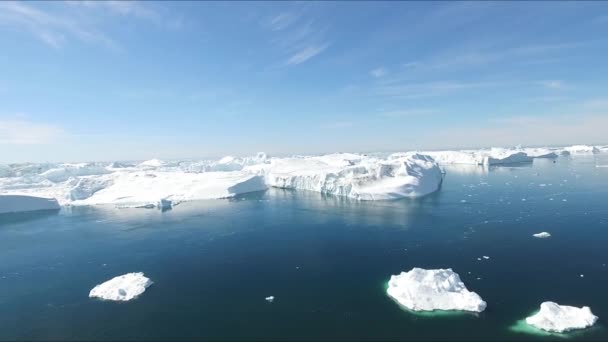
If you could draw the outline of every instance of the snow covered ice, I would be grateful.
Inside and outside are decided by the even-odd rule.
[[[411,271],[391,276],[388,285],[387,294],[403,306],[411,310],[416,311],[450,310],[463,311],[480,312],[484,311],[486,307],[486,303],[477,293],[469,291],[461,280],[458,274],[449,269],[437,269],[427,270],[419,268],[413,268]]]
[[[148,278],[143,275],[145,274],[140,272],[138,273],[130,273],[116,277],[110,280],[96,286],[90,291],[89,298],[100,298],[105,300],[120,301],[128,301],[133,299],[145,292],[146,288],[154,283]]]
[[[533,233],[533,237],[540,238],[547,238],[551,237],[551,234],[547,232],[543,232],[534,234]]]
[[[534,315],[526,318],[526,323],[534,327],[545,331],[561,333],[577,329],[582,329],[594,325],[599,317],[593,315],[589,307],[585,306],[581,308],[560,305],[556,303],[547,301],[549,302],[543,302],[540,306],[540,311]]]

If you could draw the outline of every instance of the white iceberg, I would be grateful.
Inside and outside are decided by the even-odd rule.
[[[59,167],[50,169],[42,173],[41,176],[53,182],[62,182],[67,180],[71,177],[84,176],[94,175],[98,175],[110,173],[106,168],[99,165],[84,163],[78,164],[63,164]]]
[[[384,160],[352,154],[334,154],[317,157],[311,157],[272,159],[268,165],[257,169],[260,173],[265,175],[266,184],[270,186],[289,189],[306,190],[363,200],[384,200],[422,196],[438,190],[442,180],[441,170],[431,157],[419,154],[408,154],[401,157]]]
[[[597,316],[593,315],[589,307],[585,306],[580,308],[569,306],[563,306],[553,302],[543,302],[540,306],[540,311],[534,315],[526,318],[526,323],[536,328],[546,331],[559,333],[566,332],[571,330],[587,328],[595,324],[598,318]]]
[[[529,157],[538,159],[541,158],[546,158],[550,159],[557,158],[558,154],[553,151],[546,148],[524,148],[520,151],[526,153]]]
[[[110,280],[96,286],[90,291],[89,296],[91,298],[100,298],[105,300],[120,301],[128,301],[133,299],[145,292],[146,288],[154,283],[148,278],[144,276],[144,273],[140,272],[138,273],[130,273],[116,277]]]
[[[563,150],[571,154],[592,154],[599,153],[600,151],[597,147],[588,145],[572,145],[574,146],[565,147]]]
[[[388,285],[387,294],[401,305],[413,311],[453,310],[460,311],[480,312],[484,311],[487,305],[477,293],[469,291],[461,280],[458,274],[449,269],[441,269],[427,270],[419,268],[413,268],[411,271],[391,276]]]
[[[97,191],[91,196],[85,199],[72,202],[73,205],[112,204],[121,206],[144,207],[149,206],[163,208],[184,201],[210,199],[227,198],[244,193],[258,191],[267,189],[263,177],[241,172],[209,172],[201,173],[167,172],[158,171],[152,172],[139,171],[120,174],[114,179],[109,187]]]
[[[533,237],[540,238],[547,238],[551,237],[551,234],[547,232],[543,232],[534,234],[533,233]]]
[[[432,157],[440,164],[446,165],[453,164],[482,165],[488,166],[493,165],[515,164],[532,162],[532,158],[524,152],[516,150],[499,148],[492,148],[492,149],[452,151],[440,151],[420,152]]]
[[[6,195],[0,194],[0,214],[7,213],[47,210],[56,210],[60,208],[59,204],[55,198],[38,197],[26,195]]]

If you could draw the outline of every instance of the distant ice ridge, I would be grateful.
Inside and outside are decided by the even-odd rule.
[[[133,299],[145,292],[146,288],[154,283],[148,278],[143,275],[145,274],[140,272],[138,273],[130,273],[116,277],[110,280],[96,286],[90,291],[89,296],[91,298],[97,298],[114,301],[128,301]]]
[[[280,188],[306,190],[363,200],[385,200],[401,198],[422,196],[438,190],[442,180],[442,174],[436,162],[428,156],[412,153],[388,159],[380,159],[354,154],[340,153],[314,157],[284,158],[273,158],[268,165],[256,165],[245,170],[263,174],[267,185]]]
[[[593,325],[597,322],[598,317],[593,314],[589,307],[585,306],[581,308],[560,305],[556,303],[547,301],[549,302],[543,302],[540,306],[540,311],[534,315],[526,318],[526,323],[532,326],[545,331],[561,333],[577,329],[581,329],[589,327]]]
[[[387,294],[400,304],[409,309],[415,311],[452,310],[461,311],[480,312],[484,311],[487,305],[477,293],[469,291],[461,280],[458,274],[449,269],[435,269],[429,270],[418,268],[414,268],[408,272],[402,272],[401,274],[391,276],[388,285]]]
[[[4,195],[0,194],[0,214],[9,213],[30,211],[51,210],[58,210],[60,207],[56,199],[52,198],[39,197],[23,195]]]

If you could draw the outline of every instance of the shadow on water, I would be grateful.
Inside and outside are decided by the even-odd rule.
[[[40,210],[36,211],[24,212],[10,213],[0,214],[0,227],[4,225],[19,223],[38,220],[46,218],[55,215],[59,213],[60,209],[51,209],[47,210]]]

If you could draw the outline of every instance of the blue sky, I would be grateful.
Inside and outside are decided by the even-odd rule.
[[[0,162],[114,160],[160,158],[214,157],[228,154],[248,155],[261,150],[273,155],[346,151],[357,152],[523,145],[549,145],[608,142],[608,2],[217,2],[68,2],[0,2]]]

